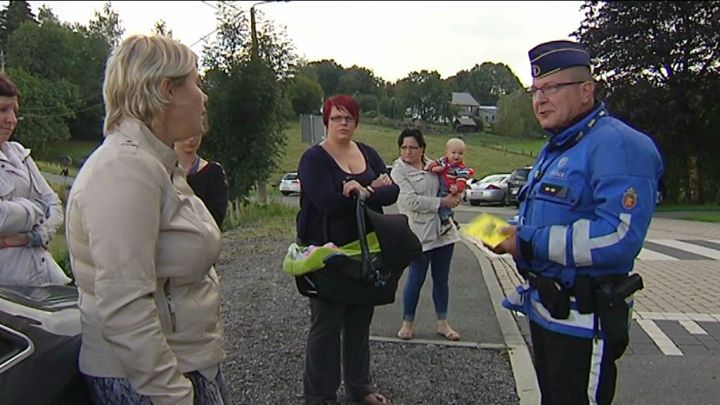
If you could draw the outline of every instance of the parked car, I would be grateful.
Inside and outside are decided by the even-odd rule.
[[[513,171],[507,181],[507,191],[505,194],[505,205],[514,205],[515,207],[519,207],[519,202],[517,198],[519,191],[527,182],[529,173],[533,167],[527,166],[528,167],[518,168]]]
[[[80,314],[77,306],[78,294],[76,287],[66,286],[32,287],[14,286],[0,286],[0,398],[0,402],[10,404],[91,404],[84,381],[78,369],[78,356],[81,340]]]
[[[656,205],[658,205],[662,204],[665,199],[667,195],[667,187],[664,182],[662,178],[659,179],[659,180],[657,192],[656,197]]]
[[[476,206],[483,202],[488,203],[497,203],[504,204],[507,185],[507,180],[510,176],[510,174],[492,174],[494,175],[489,175],[471,184],[469,188],[466,191],[466,197],[471,205]]]
[[[279,185],[279,189],[282,195],[286,196],[292,193],[300,193],[301,189],[300,181],[296,172],[291,172],[285,174],[281,180]]]

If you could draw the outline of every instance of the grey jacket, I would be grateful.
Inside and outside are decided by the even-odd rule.
[[[11,236],[19,234],[33,235],[33,242],[23,247],[8,247],[0,249],[0,285],[20,285],[39,286],[56,284],[61,285],[67,284],[70,280],[52,257],[47,248],[48,244],[63,221],[62,205],[59,198],[46,181],[30,156],[30,151],[17,142],[3,142],[0,146],[0,236]]]
[[[459,233],[454,228],[444,235],[440,235],[440,218],[438,212],[440,205],[441,198],[437,196],[440,184],[438,175],[422,170],[417,169],[398,158],[394,163],[391,173],[392,180],[399,186],[400,190],[397,204],[400,212],[408,217],[410,227],[423,245],[423,251],[428,251],[432,249],[460,241]]]
[[[164,144],[140,121],[126,118],[84,164],[74,183],[68,201],[66,231],[73,271],[78,284],[83,337],[79,361],[81,371],[92,376],[128,378],[137,392],[150,397],[155,404],[193,404],[192,384],[181,373],[217,367],[224,357],[223,338],[219,316],[220,300],[218,278],[213,266],[218,257],[221,245],[221,233],[202,201],[194,195],[176,161],[175,151]]]

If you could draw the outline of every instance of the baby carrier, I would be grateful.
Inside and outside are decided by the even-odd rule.
[[[284,271],[295,276],[297,290],[304,296],[345,304],[384,305],[394,302],[399,279],[410,262],[419,258],[422,253],[422,245],[409,227],[407,217],[400,214],[383,214],[367,208],[362,194],[356,194],[356,217],[359,240],[340,247],[329,244],[319,247],[291,244],[283,264]],[[367,233],[366,220],[374,231]]]

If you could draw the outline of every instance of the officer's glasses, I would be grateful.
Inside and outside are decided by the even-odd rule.
[[[541,88],[538,88],[533,86],[526,89],[525,91],[533,97],[537,97],[541,93],[546,96],[550,96],[559,92],[559,90],[563,87],[571,85],[575,85],[584,83],[587,81],[573,81],[571,82],[564,82],[553,84],[547,85]]]

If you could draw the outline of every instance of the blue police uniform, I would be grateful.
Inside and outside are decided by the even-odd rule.
[[[652,140],[609,114],[604,103],[598,103],[593,110],[567,128],[552,134],[540,153],[518,198],[520,202],[515,262],[526,282],[502,302],[506,308],[526,313],[530,321],[536,370],[544,404],[610,403],[614,395],[616,372],[614,361],[622,355],[628,343],[628,323],[633,299],[615,292],[626,286],[636,257],[641,249],[652,218],[658,182],[663,170],[662,160]],[[579,44],[568,41],[555,41],[540,45],[529,52],[533,77],[542,77],[572,66],[589,66],[589,55]]]
[[[519,253],[515,260],[519,270],[530,272],[529,277],[538,276],[550,278],[566,290],[572,289],[578,276],[593,278],[611,275],[625,275],[633,269],[634,259],[640,251],[650,223],[655,204],[654,197],[662,170],[662,160],[650,138],[609,115],[602,102],[592,112],[574,125],[551,137],[540,153],[526,184],[518,197],[521,202],[517,244]],[[505,300],[506,307],[524,312],[533,321],[547,329],[579,337],[592,338],[597,332],[593,313],[580,314],[575,301],[571,299],[570,316],[566,319],[555,319],[541,303],[537,289],[527,286],[520,290],[527,298],[520,304],[516,297]]]

